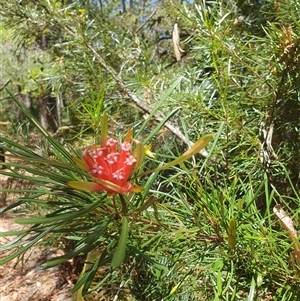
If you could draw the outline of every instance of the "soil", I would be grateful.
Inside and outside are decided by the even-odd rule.
[[[68,262],[46,270],[42,270],[40,266],[49,259],[63,254],[63,251],[55,248],[37,246],[28,252],[21,260],[15,259],[1,266],[0,267],[0,301],[72,301],[71,289],[78,276],[73,273],[73,262]],[[5,213],[0,216],[0,233],[15,230],[20,230],[23,226],[14,223],[15,216],[11,213]],[[16,196],[5,195],[0,193],[0,205],[7,205],[15,201]],[[0,175],[0,189],[7,188],[10,184],[22,186],[22,183],[10,183],[6,176]],[[0,244],[3,245],[15,237],[4,237],[0,235]],[[3,258],[9,254],[9,251],[0,253],[0,258]]]

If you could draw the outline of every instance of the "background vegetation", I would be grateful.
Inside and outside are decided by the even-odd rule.
[[[283,208],[299,229],[299,114],[300,3],[296,0],[262,1],[129,1],[18,1],[1,1],[1,87],[6,84],[12,95],[1,89],[1,145],[6,152],[27,157],[26,163],[8,163],[1,173],[33,182],[36,189],[25,191],[17,203],[4,207],[3,211],[23,209],[30,215],[46,215],[52,222],[36,218],[27,219],[32,225],[36,244],[44,236],[50,245],[55,241],[64,246],[69,257],[90,255],[91,266],[86,268],[83,291],[109,295],[120,300],[206,300],[299,300],[300,288],[298,241],[291,227],[283,227],[272,208]],[[47,170],[38,163],[41,158],[70,162],[69,152],[77,154],[99,137],[103,110],[108,112],[115,124],[115,135],[124,135],[127,128],[132,127],[137,138],[152,145],[156,160],[146,160],[143,169],[148,169],[179,155],[194,141],[207,133],[215,133],[215,140],[206,148],[207,152],[169,170],[139,180],[147,189],[148,194],[136,197],[131,205],[133,211],[144,202],[149,202],[150,206],[140,213],[140,220],[131,223],[126,262],[120,269],[110,269],[110,257],[117,243],[120,224],[118,220],[112,222],[110,214],[112,210],[108,199],[99,195],[68,191],[64,183],[75,176],[74,168],[65,169],[48,165]],[[172,28],[177,19],[180,31],[182,59],[177,63],[172,45]],[[76,222],[82,225],[72,233],[73,220],[64,216],[63,222],[54,219],[54,215],[79,212]],[[22,243],[11,245],[13,257],[29,248],[32,238]],[[46,132],[34,122],[33,116],[39,120]],[[168,122],[155,126],[168,115]],[[3,193],[21,193],[7,189]]]

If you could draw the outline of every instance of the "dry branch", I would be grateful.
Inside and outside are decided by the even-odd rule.
[[[122,79],[111,66],[108,65],[105,61],[99,54],[90,44],[86,43],[86,45],[90,51],[97,60],[106,71],[108,73],[112,76],[117,83],[121,89],[136,105],[136,106],[142,110],[146,113],[150,114],[151,112],[151,108],[149,107],[144,103],[133,93],[129,90],[125,84]],[[168,129],[182,141],[189,147],[193,144],[186,137],[180,130],[180,129],[170,122],[166,122],[164,126]],[[208,152],[204,149],[202,149],[199,153],[201,156],[206,157],[208,156]],[[163,116],[158,116],[155,113],[154,117],[157,121],[161,121],[163,118]]]

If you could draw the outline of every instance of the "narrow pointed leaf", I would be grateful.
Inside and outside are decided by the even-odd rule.
[[[67,150],[64,147],[64,146],[57,141],[52,136],[52,135],[47,132],[42,126],[34,117],[28,109],[14,96],[12,92],[11,92],[7,89],[5,89],[10,96],[17,105],[28,118],[35,126],[47,140],[54,150],[61,154],[61,159],[66,159],[71,162],[71,157]]]
[[[202,149],[207,146],[209,142],[213,139],[213,135],[211,134],[204,136],[195,143],[194,143],[192,147],[185,152],[184,154],[172,161],[162,166],[148,172],[145,173],[151,173],[167,169],[173,166],[181,163],[188,159],[199,152]]]
[[[86,254],[91,251],[95,248],[94,242],[100,237],[107,228],[111,220],[111,218],[107,218],[109,219],[104,220],[100,225],[95,228],[93,232],[83,239],[81,241],[73,250],[63,255],[49,260],[41,266],[43,267],[41,268],[50,268],[77,256],[81,254]]]
[[[73,157],[72,155],[72,159],[76,164],[77,166],[86,171],[89,171],[89,169],[86,163],[82,160],[76,157]]]
[[[130,140],[132,136],[132,129],[129,129],[126,134],[124,141],[130,141]]]
[[[144,144],[148,143],[159,131],[160,130],[162,129],[166,122],[172,118],[181,108],[182,107],[177,107],[179,108],[176,108],[161,120],[157,126],[152,130],[151,131],[151,132],[143,141]]]
[[[102,118],[102,122],[101,135],[101,146],[104,147],[106,143],[107,139],[108,127],[108,120],[107,113],[104,111]]]
[[[132,192],[137,193],[139,193],[143,191],[144,189],[145,188],[137,185],[133,185]]]
[[[15,220],[16,223],[21,224],[41,224],[55,222],[71,220],[81,216],[83,216],[96,208],[103,202],[103,198],[100,198],[99,200],[91,204],[85,206],[80,210],[75,212],[71,212],[63,213],[53,216],[40,217],[28,218],[20,218]]]
[[[92,266],[88,273],[88,276],[85,281],[83,287],[82,292],[82,296],[85,296],[87,294],[90,287],[98,270],[99,270],[99,266],[100,266],[103,260],[101,257],[98,257],[98,258]]]
[[[125,216],[124,215],[122,222],[122,226],[121,233],[119,239],[118,245],[113,256],[112,263],[112,267],[116,268],[120,266],[122,263],[125,257],[126,247],[128,235],[128,218]]]
[[[39,241],[50,232],[58,226],[59,225],[54,225],[50,227],[49,227],[43,232],[35,237],[34,239],[30,241],[28,239],[28,244],[25,246],[21,248],[20,248],[15,252],[9,255],[2,259],[0,259],[0,265],[2,265],[8,262],[24,253],[29,249],[35,244]],[[24,243],[25,245],[25,242]]]
[[[132,174],[134,174],[141,166],[143,162],[145,155],[145,149],[144,144],[136,140],[133,141],[136,143],[136,160],[137,160],[134,168],[131,173]]]
[[[182,80],[183,78],[183,76],[179,76],[175,81],[167,90],[161,97],[159,101],[156,104],[154,108],[153,107],[148,117],[143,123],[139,130],[136,134],[135,137],[139,137],[149,123],[153,118],[157,112],[174,90]]]
[[[228,230],[228,246],[230,249],[234,249],[236,244],[236,221],[234,217],[233,216],[230,220]]]
[[[178,289],[178,288],[180,284],[181,283],[179,283],[175,285],[171,290],[169,294],[169,296],[173,295]]]
[[[144,147],[144,152],[147,156],[151,158],[155,158],[155,153],[151,152],[151,147],[153,146],[150,144]]]
[[[104,187],[95,182],[81,181],[68,181],[67,184],[70,187],[79,190],[85,191],[98,192],[104,190]]]

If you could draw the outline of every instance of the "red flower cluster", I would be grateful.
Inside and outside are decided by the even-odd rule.
[[[113,138],[107,138],[107,115],[105,112],[103,116],[100,145],[93,145],[86,148],[82,155],[82,160],[76,157],[72,158],[77,165],[92,177],[93,181],[70,181],[66,184],[71,187],[79,190],[92,191],[94,192],[105,191],[110,195],[115,194],[124,194],[130,192],[139,192],[143,190],[143,188],[129,183],[128,181],[133,172],[139,168],[143,161],[145,149],[143,144],[131,137],[131,130],[128,131],[124,142],[120,142]],[[132,150],[132,141],[134,141],[136,146],[134,150]],[[150,147],[146,147],[146,151],[150,152]]]
[[[131,144],[127,141],[121,143],[113,138],[109,138],[106,142],[105,146],[96,145],[88,147],[83,153],[82,157],[85,164],[86,164],[87,170],[98,184],[93,191],[105,190],[109,193],[117,192],[102,184],[104,180],[114,184],[119,187],[118,192],[123,193],[130,192],[134,187],[131,183],[127,182],[132,172],[136,162],[136,158],[131,153]]]
[[[94,192],[105,191],[109,194],[124,194],[130,192],[141,192],[144,188],[132,184],[128,181],[132,174],[139,169],[143,161],[145,154],[153,158],[154,154],[150,151],[151,145],[145,146],[140,142],[131,137],[131,130],[128,131],[124,142],[122,143],[113,138],[107,138],[107,114],[104,112],[102,124],[101,139],[100,145],[92,145],[85,149],[82,156],[82,160],[73,156],[73,161],[82,169],[86,171],[92,177],[93,181],[68,181],[68,186],[79,190],[92,191]],[[212,140],[213,135],[206,135],[193,144],[184,154],[174,160],[159,167],[154,170],[149,170],[143,173],[145,174],[156,172],[166,169],[183,162],[196,154]],[[132,151],[132,140],[135,144],[135,149]]]

